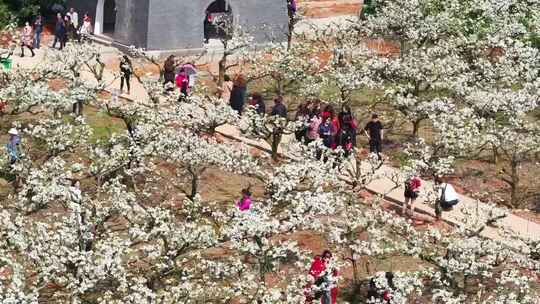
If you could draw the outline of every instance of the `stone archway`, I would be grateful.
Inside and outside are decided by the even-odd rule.
[[[204,18],[203,22],[204,26],[204,39],[207,44],[209,39],[226,39],[230,32],[228,34],[228,27],[234,23],[233,11],[231,5],[230,0],[214,0],[206,6],[204,14]]]

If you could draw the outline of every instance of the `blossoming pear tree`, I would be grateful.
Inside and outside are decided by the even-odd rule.
[[[425,229],[414,227],[406,220],[357,195],[356,189],[374,177],[376,169],[347,174],[346,163],[336,165],[341,156],[329,154],[326,162],[317,157],[318,142],[306,147],[293,143],[282,146],[289,154],[275,163],[251,153],[247,145],[219,138],[215,129],[227,124],[241,128],[246,135],[268,139],[295,129],[295,124],[277,117],[261,116],[249,109],[242,118],[215,98],[196,93],[181,101],[153,90],[156,100],[103,100],[104,80],[88,66],[100,66],[93,46],[73,45],[67,48],[65,61],[52,62],[54,55],[35,68],[1,72],[6,85],[0,88],[0,99],[8,101],[8,112],[0,120],[21,130],[25,155],[12,165],[0,157],[2,177],[16,175],[16,182],[8,183],[0,212],[0,299],[2,303],[171,303],[301,303],[315,290],[327,291],[338,286],[364,298],[361,286],[373,278],[377,295],[390,290],[392,303],[428,302],[433,303],[535,303],[539,296],[535,279],[540,268],[537,241],[514,235],[502,227],[498,228],[499,238],[486,238],[480,233],[485,225],[498,226],[503,211],[492,206],[478,210],[463,210],[468,220],[446,231],[430,227]],[[464,110],[462,99],[453,98],[450,106],[430,112],[430,119],[447,118],[435,127],[443,131],[433,145],[421,142],[410,148],[410,168],[439,173],[448,171],[457,152],[453,140],[473,139],[462,148],[473,149],[491,136],[493,122],[478,119],[475,110]],[[254,181],[259,189],[253,193],[251,209],[241,212],[224,190],[222,199],[209,199],[206,188],[221,187],[204,173],[210,170],[219,170],[228,178],[237,177]],[[82,99],[109,119],[120,118],[124,128],[105,137],[94,138],[95,127],[89,119],[71,114],[71,104]],[[334,260],[326,266],[327,285],[318,286],[308,271],[314,252],[301,240],[303,232],[320,238],[320,246],[333,250]],[[395,270],[373,265],[379,261],[397,257],[405,258],[412,267],[397,266]],[[525,141],[516,128],[523,119],[517,125],[506,124],[502,131],[513,129],[514,140]],[[384,270],[394,271],[393,283],[387,280]],[[350,78],[357,62],[350,64],[345,72]],[[336,67],[327,78],[334,79],[340,75]],[[444,104],[443,96],[429,101]],[[340,303],[351,300],[343,294]],[[271,149],[277,154],[278,140]],[[240,189],[224,189],[235,194]]]

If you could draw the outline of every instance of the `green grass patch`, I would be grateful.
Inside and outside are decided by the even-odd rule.
[[[84,108],[84,116],[88,125],[93,129],[93,134],[90,140],[93,144],[100,140],[105,140],[111,137],[113,134],[123,132],[126,130],[126,127],[122,120],[112,117],[106,113],[99,110],[93,107],[88,106]]]

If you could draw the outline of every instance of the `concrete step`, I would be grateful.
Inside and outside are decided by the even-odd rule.
[[[110,37],[102,35],[90,35],[89,38],[93,41],[100,44],[107,46],[111,46],[113,43],[113,39]]]

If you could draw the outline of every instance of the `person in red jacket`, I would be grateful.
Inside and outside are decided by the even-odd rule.
[[[326,269],[332,258],[332,254],[329,250],[325,250],[320,256],[316,255],[313,261],[309,273],[314,278],[314,283],[306,286],[306,303],[313,303],[313,300],[320,298],[321,300],[321,304],[336,304],[337,300],[338,290],[333,279],[338,275],[337,269]],[[319,288],[313,292],[312,288],[313,285]]]
[[[333,137],[333,143],[331,147],[332,149],[336,149],[337,147],[337,142],[336,137],[339,133],[341,129],[340,123],[338,118],[332,106],[333,105],[327,105],[321,115],[322,121],[325,122],[327,118],[330,118],[332,123],[334,132]]]
[[[411,217],[414,217],[414,204],[416,200],[419,195],[419,190],[421,186],[421,180],[415,175],[411,175],[405,182],[404,189],[405,187],[404,194],[405,199],[402,212],[403,215],[406,215],[408,207],[411,209]]]
[[[183,96],[187,96],[189,93],[189,79],[187,74],[185,70],[182,67],[176,77],[176,84],[180,91]]]

